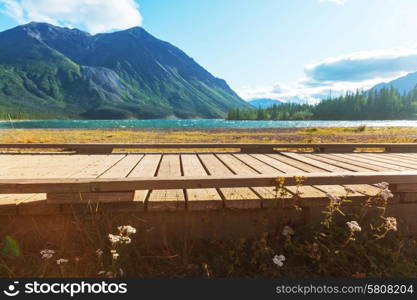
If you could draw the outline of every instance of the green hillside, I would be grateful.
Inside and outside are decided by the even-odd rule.
[[[0,118],[26,118],[30,119],[47,118],[102,119],[193,118],[211,118],[224,117],[228,110],[235,107],[248,108],[248,104],[236,95],[224,81],[213,76],[179,49],[166,42],[158,40],[141,28],[133,28],[128,30],[106,34],[91,35],[76,29],[62,28],[43,23],[31,23],[0,33]]]

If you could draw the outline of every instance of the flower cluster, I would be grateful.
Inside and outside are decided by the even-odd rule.
[[[56,262],[58,265],[66,263],[70,262],[69,261],[68,259],[61,258],[56,261]]]
[[[381,182],[381,183],[376,184],[376,187],[380,188],[381,190],[379,194],[379,195],[382,199],[386,201],[387,200],[393,198],[394,196],[390,190],[389,189],[389,184],[385,182]]]
[[[385,220],[385,228],[388,230],[397,231],[397,221],[395,217],[387,217]]]
[[[284,264],[284,260],[285,262],[286,258],[285,256],[281,254],[282,255],[275,255],[272,260],[274,264],[275,264],[279,267],[282,267]]]
[[[108,236],[109,240],[112,245],[123,244],[130,244],[131,242],[131,238],[127,236],[120,235],[116,235],[110,234]]]
[[[348,221],[350,222],[346,222],[346,224],[349,228],[352,233],[356,232],[360,232],[362,230],[360,226],[357,221]]]
[[[119,226],[118,229],[121,234],[127,234],[125,235],[135,234],[136,232],[136,228],[133,227],[129,225],[124,225],[126,226]]]
[[[133,227],[129,225],[124,225],[126,226],[119,226],[118,229],[119,233],[117,235],[111,234],[108,235],[109,240],[112,245],[115,246],[121,244],[130,244],[131,240],[130,235],[136,233],[136,228]]]
[[[389,185],[387,182],[382,182],[375,185],[375,186],[381,189],[381,190],[388,189]]]
[[[55,251],[53,250],[47,249],[43,249],[45,250],[41,250],[40,252],[42,259],[51,259],[55,253]]]

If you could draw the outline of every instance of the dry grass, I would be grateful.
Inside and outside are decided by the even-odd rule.
[[[88,130],[46,129],[10,129],[0,131],[0,143],[7,143],[171,143],[256,143],[310,143],[321,142],[325,143],[332,142],[338,143],[347,142],[417,142],[417,128],[388,127],[384,128],[367,128],[359,130],[359,128],[314,128],[299,129],[227,129],[193,130],[162,130],[158,129],[152,130],[147,129],[135,130],[104,129]]]
[[[104,129],[84,130],[62,129],[9,129],[0,131],[0,143],[267,143],[367,143],[390,142],[394,143],[417,142],[417,128],[403,128],[399,127],[373,128],[360,127],[352,128],[314,128],[288,129],[215,129],[199,130],[193,129],[189,130],[135,129]],[[197,149],[142,149],[141,151],[166,151],[177,152],[193,151]],[[206,149],[206,151],[223,151],[232,149]],[[132,149],[123,151],[136,151]],[[199,152],[205,149],[198,149]]]

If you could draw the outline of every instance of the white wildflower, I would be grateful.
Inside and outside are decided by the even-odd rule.
[[[55,253],[55,251],[53,250],[47,249],[43,249],[45,250],[41,250],[40,253],[42,257],[42,259],[51,259]]]
[[[126,226],[119,226],[118,229],[121,233],[126,233],[128,235],[137,233],[136,232],[136,228],[133,227],[129,225],[124,225]]]
[[[379,195],[385,200],[387,200],[393,198],[394,196],[389,189],[383,189],[385,190],[381,191]]]
[[[281,254],[282,255],[275,255],[272,260],[274,264],[275,264],[279,267],[281,267],[285,264],[283,263],[286,259],[285,256]]]
[[[116,252],[116,250],[112,250],[109,252],[111,252],[113,260],[117,260],[119,256],[119,253]]]
[[[340,201],[340,198],[330,193],[326,193],[327,199],[328,197],[331,201],[336,202]]]
[[[361,230],[361,228],[357,221],[348,221],[350,222],[346,222],[346,224],[349,228],[352,233],[355,232],[360,232]]]
[[[102,249],[97,249],[96,252],[97,256],[101,257],[103,254],[104,253]]]
[[[282,231],[282,235],[286,236],[284,237],[289,237],[295,234],[295,233],[294,229],[287,225],[285,226],[284,227]]]
[[[382,182],[375,185],[375,186],[383,190],[388,189],[389,185],[387,182]]]
[[[397,231],[397,221],[395,217],[387,217],[385,220],[385,228],[386,226],[387,230],[390,230]]]
[[[121,238],[121,236],[117,235],[109,234],[108,237],[111,244],[116,244],[120,242]]]
[[[70,260],[61,258],[56,261],[56,262],[58,265],[62,264],[70,262],[68,261]]]
[[[129,237],[122,237],[121,242],[125,244],[130,244],[131,242],[131,238]]]

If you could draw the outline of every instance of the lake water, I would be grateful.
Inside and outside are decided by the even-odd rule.
[[[20,129],[58,129],[62,128],[73,129],[117,128],[118,129],[128,128],[167,129],[210,129],[233,128],[251,129],[256,128],[291,128],[314,127],[355,127],[363,125],[370,127],[389,127],[393,126],[406,127],[417,127],[417,121],[405,120],[382,120],[336,121],[229,121],[221,119],[200,119],[196,120],[48,120],[26,121],[0,121],[0,128],[7,129],[13,128]]]

